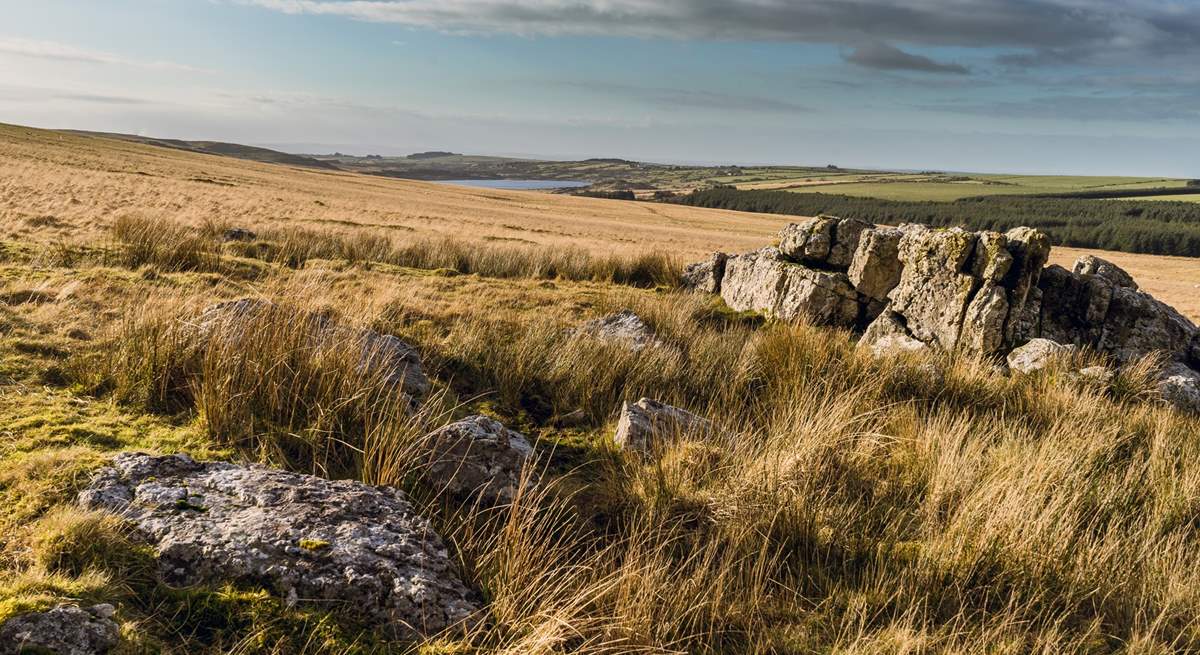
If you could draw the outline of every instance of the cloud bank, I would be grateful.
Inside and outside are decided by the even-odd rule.
[[[232,0],[236,2],[293,14],[327,15],[461,33],[497,33],[530,36],[602,35],[627,37],[802,42],[853,46],[862,43],[887,43],[918,47],[990,48],[1006,50],[999,62],[1009,66],[1021,66],[1200,54],[1200,4],[1168,0],[822,0],[430,0]],[[868,65],[898,61],[894,52],[890,56],[871,45],[857,57]],[[903,68],[939,72],[937,62],[899,61]]]

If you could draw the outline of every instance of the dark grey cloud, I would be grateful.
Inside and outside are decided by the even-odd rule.
[[[947,46],[1009,50],[1000,61],[1008,66],[1026,66],[1063,61],[1114,61],[1200,54],[1200,4],[1173,0],[693,0],[369,0],[231,0],[285,12],[337,16],[453,32],[518,34],[534,36],[589,35],[764,41],[786,41],[848,45],[870,42],[901,44],[907,48]]]
[[[699,90],[668,88],[657,88],[611,83],[593,83],[559,82],[551,85],[584,90],[607,95],[617,95],[652,105],[669,109],[705,109],[761,113],[795,113],[812,111],[809,107],[784,100],[752,95],[739,95]]]
[[[879,42],[859,46],[843,57],[847,62],[866,68],[893,71],[911,71],[942,74],[953,74],[964,75],[969,73],[967,68],[959,64],[939,62],[927,57],[906,52],[888,44]]]

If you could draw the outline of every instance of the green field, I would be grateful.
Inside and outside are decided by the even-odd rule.
[[[997,195],[1026,195],[1072,193],[1088,191],[1134,190],[1160,188],[1183,188],[1187,183],[1186,179],[1166,178],[1064,176],[988,175],[940,175],[874,174],[869,179],[846,184],[831,179],[828,184],[808,185],[785,189],[794,192],[823,193],[901,201],[951,201],[974,196]],[[1198,201],[1200,196],[1163,196],[1162,199]],[[750,185],[737,184],[738,188],[755,188]]]

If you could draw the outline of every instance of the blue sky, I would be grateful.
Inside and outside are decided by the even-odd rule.
[[[0,0],[0,122],[245,142],[301,151],[400,154],[424,149],[562,157],[615,156],[659,161],[826,164],[916,169],[1200,176],[1200,2],[1082,0],[128,0]]]

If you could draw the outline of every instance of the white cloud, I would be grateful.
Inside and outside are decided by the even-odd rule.
[[[154,70],[207,73],[212,71],[205,69],[167,61],[151,60],[139,60],[107,52],[82,48],[68,44],[50,41],[7,36],[0,36],[0,54],[5,54],[40,59],[77,62],[93,64],[126,66]]]

